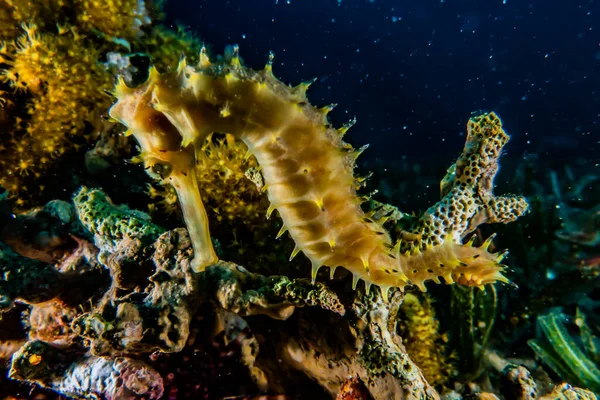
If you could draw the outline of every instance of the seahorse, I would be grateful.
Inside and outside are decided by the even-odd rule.
[[[218,260],[210,239],[208,222],[194,173],[195,153],[212,132],[228,133],[243,141],[260,164],[270,205],[267,218],[276,210],[284,223],[278,237],[287,231],[296,244],[290,259],[302,251],[312,263],[311,277],[314,281],[321,266],[329,266],[332,278],[337,266],[353,273],[353,288],[363,279],[368,290],[374,283],[387,295],[389,288],[414,284],[425,291],[424,282],[429,280],[480,286],[497,281],[508,282],[501,261],[505,253],[492,254],[487,251],[491,239],[479,247],[460,243],[461,235],[469,229],[469,220],[459,221],[451,210],[458,196],[477,195],[475,185],[463,183],[464,172],[486,154],[481,154],[456,166],[446,185],[446,211],[434,207],[416,224],[414,237],[422,238],[409,246],[393,241],[381,224],[370,219],[361,208],[361,200],[356,191],[358,183],[353,173],[356,158],[361,151],[344,142],[343,138],[351,123],[336,129],[330,124],[327,115],[332,107],[315,108],[308,100],[306,92],[312,82],[304,82],[294,87],[287,86],[272,74],[272,54],[263,70],[253,70],[242,65],[236,45],[230,57],[212,61],[203,48],[197,65],[187,65],[185,58],[174,71],[161,74],[152,67],[146,82],[132,89],[120,78],[114,91],[117,101],[110,110],[111,117],[125,125],[141,146],[140,156],[149,172],[172,184],[177,191],[194,250],[193,268],[197,273]],[[499,118],[492,113],[477,121],[471,119],[469,131],[481,141],[491,134],[496,145],[490,150],[497,153],[487,158],[496,159],[508,137],[502,129]],[[521,214],[526,205],[522,199],[512,199],[507,207],[520,206],[509,221]],[[491,182],[495,169],[491,176],[482,177]],[[481,215],[479,221],[491,218]],[[496,200],[493,196],[483,202]]]

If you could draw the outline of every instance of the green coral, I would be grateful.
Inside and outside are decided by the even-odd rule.
[[[292,313],[295,307],[316,306],[344,315],[344,308],[336,294],[324,284],[313,285],[307,279],[291,279],[285,276],[273,276],[267,277],[258,274],[254,274],[239,266],[221,261],[215,265],[208,268],[202,275],[202,292],[209,296],[212,301],[225,309],[244,316],[249,315],[264,314],[276,319],[287,319]],[[219,290],[215,291],[218,286]]]
[[[139,239],[143,242],[152,243],[160,234],[164,233],[164,229],[152,223],[148,215],[140,211],[132,210],[125,206],[117,206],[111,203],[110,199],[100,190],[82,187],[73,199],[80,220],[85,227],[94,235],[98,235],[109,248],[116,248],[119,243],[126,237]]]

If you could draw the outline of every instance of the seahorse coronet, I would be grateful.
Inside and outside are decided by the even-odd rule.
[[[110,110],[111,117],[124,124],[139,142],[146,166],[161,163],[169,165],[170,175],[164,178],[177,189],[196,255],[191,265],[198,273],[217,260],[212,248],[206,215],[193,172],[194,152],[201,150],[205,139],[214,132],[231,134],[245,143],[260,165],[270,205],[267,217],[276,209],[284,224],[278,238],[287,230],[296,244],[290,260],[301,251],[310,259],[312,266],[311,277],[314,282],[320,267],[330,267],[332,279],[336,267],[343,267],[353,274],[353,288],[363,279],[368,291],[373,284],[379,286],[386,297],[389,289],[414,284],[424,291],[426,281],[455,283],[480,287],[497,281],[508,282],[503,274],[504,266],[499,263],[502,256],[487,252],[490,240],[479,247],[472,247],[472,240],[463,245],[451,233],[438,243],[420,241],[420,233],[415,233],[411,251],[402,252],[400,241],[394,244],[389,234],[381,224],[370,219],[360,207],[361,200],[356,193],[356,179],[353,173],[356,158],[366,147],[356,150],[341,139],[354,121],[338,129],[332,128],[326,116],[332,107],[315,108],[307,99],[306,92],[312,81],[291,88],[272,74],[272,58],[263,70],[253,70],[242,65],[236,48],[229,60],[211,61],[203,49],[197,65],[190,65],[183,59],[176,70],[162,74],[151,67],[147,81],[136,88],[129,88],[122,79],[118,80],[114,93],[118,100]]]

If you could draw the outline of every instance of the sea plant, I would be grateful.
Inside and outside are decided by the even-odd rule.
[[[549,313],[539,316],[537,322],[540,329],[543,334],[544,339],[529,339],[528,344],[547,366],[551,368],[560,378],[574,385],[581,386],[600,394],[600,359],[598,338],[593,335],[591,328],[587,325],[584,314],[578,309],[576,314],[575,323],[579,328],[580,336],[579,340],[570,335],[565,324],[566,317],[557,309],[553,309]]]

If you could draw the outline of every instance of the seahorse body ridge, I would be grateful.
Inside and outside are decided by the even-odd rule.
[[[332,128],[326,116],[332,107],[317,109],[309,103],[306,94],[310,81],[291,88],[273,76],[271,60],[261,72],[244,67],[239,60],[236,47],[230,59],[212,63],[203,50],[198,65],[191,66],[182,61],[176,71],[162,74],[151,68],[148,80],[137,88],[129,88],[121,79],[114,90],[118,101],[111,109],[110,115],[128,127],[128,132],[136,136],[141,148],[141,156],[147,169],[173,185],[178,193],[195,252],[192,267],[198,272],[217,260],[210,239],[206,214],[199,194],[193,169],[196,152],[212,132],[229,133],[242,140],[259,162],[270,204],[268,216],[276,209],[284,223],[280,234],[288,231],[296,245],[291,258],[301,251],[311,260],[313,281],[322,265],[332,268],[342,267],[353,273],[353,286],[363,279],[368,289],[374,283],[385,293],[392,287],[402,288],[410,282],[425,291],[424,282],[429,280],[480,286],[497,281],[507,282],[500,263],[504,255],[487,252],[489,241],[478,247],[460,244],[458,229],[467,230],[468,221],[459,224],[433,207],[415,228],[427,239],[417,244],[394,243],[386,230],[362,211],[356,189],[360,184],[352,173],[359,152],[341,139],[353,122],[338,129]],[[453,208],[451,195],[474,196],[473,185],[456,184],[461,178],[448,182],[447,204]],[[498,118],[492,112],[484,122],[494,125],[494,129],[483,128],[477,135],[504,135]]]

